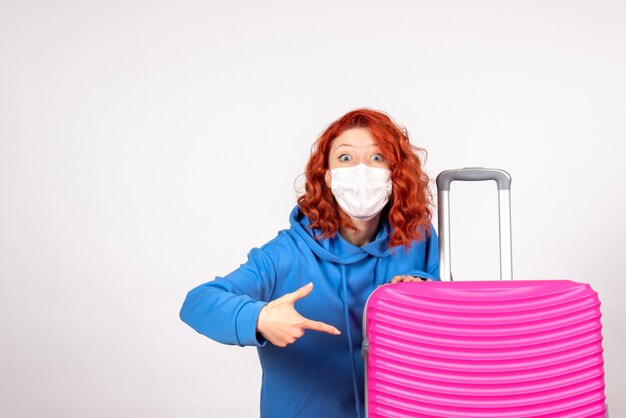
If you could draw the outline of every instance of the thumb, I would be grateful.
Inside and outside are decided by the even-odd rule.
[[[311,282],[306,285],[293,292],[286,295],[291,302],[295,302],[305,297],[311,293],[313,289],[313,283]]]

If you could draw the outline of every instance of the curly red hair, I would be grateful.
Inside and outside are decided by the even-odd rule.
[[[429,179],[423,170],[419,154],[428,155],[424,149],[414,146],[410,143],[407,130],[393,122],[389,116],[382,112],[364,108],[351,111],[332,123],[321,135],[313,145],[312,152],[306,167],[306,177],[305,192],[297,200],[300,210],[310,220],[310,228],[318,228],[323,232],[318,238],[322,239],[334,236],[340,226],[355,229],[350,217],[338,207],[330,188],[324,182],[332,141],[346,130],[353,128],[369,128],[391,170],[393,189],[389,200],[380,217],[386,217],[393,230],[388,247],[403,245],[408,248],[411,241],[424,239],[430,232],[432,196],[428,187]]]

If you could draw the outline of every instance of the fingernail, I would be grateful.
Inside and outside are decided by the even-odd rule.
[[[309,282],[306,286],[310,286],[309,287],[313,286],[313,282]]]

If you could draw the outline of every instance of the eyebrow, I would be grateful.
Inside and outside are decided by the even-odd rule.
[[[337,149],[341,147],[347,147],[356,148],[356,147],[350,144],[341,144],[336,147],[336,149]],[[378,144],[374,143],[372,143],[365,148],[368,148],[378,146]]]

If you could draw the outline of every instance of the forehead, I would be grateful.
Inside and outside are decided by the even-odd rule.
[[[358,128],[352,128],[345,131],[334,139],[331,145],[331,152],[339,147],[347,147],[351,146],[357,148],[364,148],[378,146],[369,128],[356,127]]]

